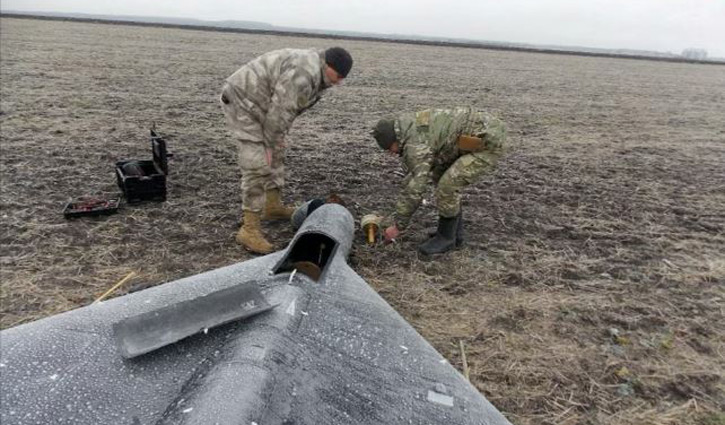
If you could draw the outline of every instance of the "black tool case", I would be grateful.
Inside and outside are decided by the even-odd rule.
[[[165,201],[167,192],[166,183],[168,171],[168,158],[173,155],[167,153],[166,141],[162,138],[153,129],[150,131],[151,137],[151,144],[153,156],[153,160],[131,160],[116,162],[116,169],[117,183],[129,203],[141,202],[146,200],[159,201]]]

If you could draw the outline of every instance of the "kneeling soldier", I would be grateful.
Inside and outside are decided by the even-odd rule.
[[[430,109],[412,113],[402,114],[392,119],[379,120],[372,133],[381,148],[401,156],[406,173],[393,217],[395,223],[384,231],[386,241],[394,240],[406,228],[419,205],[426,189],[433,182],[436,186],[435,194],[439,215],[437,233],[418,248],[420,252],[427,255],[446,252],[462,242],[462,213],[460,203],[460,191],[466,186],[473,183],[481,176],[493,170],[501,154],[505,137],[505,128],[502,121],[487,114],[470,108],[460,107],[452,109]]]

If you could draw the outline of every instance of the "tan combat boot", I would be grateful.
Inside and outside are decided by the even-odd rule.
[[[273,245],[266,240],[261,230],[260,219],[260,213],[257,213],[249,211],[244,211],[243,224],[236,236],[236,241],[250,251],[255,253],[266,254],[273,252],[274,248]]]
[[[262,216],[262,220],[289,220],[292,216],[296,208],[287,206],[282,203],[279,189],[271,189],[266,192],[266,200],[264,212]]]

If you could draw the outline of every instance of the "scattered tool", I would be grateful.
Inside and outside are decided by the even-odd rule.
[[[275,305],[270,305],[260,292],[259,285],[254,282],[234,286],[202,296],[128,318],[112,325],[115,339],[123,357],[132,358],[155,350],[200,332],[236,320],[249,317],[272,309]]]
[[[374,214],[369,214],[362,217],[361,222],[361,227],[366,236],[367,243],[372,245],[377,241],[380,228],[380,225],[382,221],[382,217],[378,216]]]
[[[119,207],[120,199],[86,198],[80,198],[80,199],[67,203],[63,211],[64,216],[68,219],[84,216],[90,216],[109,215],[117,212]]]

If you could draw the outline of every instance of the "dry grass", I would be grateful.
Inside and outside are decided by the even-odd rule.
[[[464,340],[472,382],[516,424],[656,424],[698,424],[722,409],[722,329],[709,327],[705,317],[721,317],[722,301],[713,290],[689,307],[668,291],[656,291],[643,295],[641,289],[633,291],[607,277],[572,284],[560,278],[560,265],[577,263],[545,256],[535,269],[549,271],[551,278],[524,286],[506,284],[506,258],[477,259],[465,251],[448,256],[449,265],[440,271],[440,265],[412,260],[409,268],[397,276],[375,276],[375,269],[361,271],[379,292],[398,308],[450,361],[461,368],[459,340]],[[686,312],[697,308],[695,317],[685,319]]]

